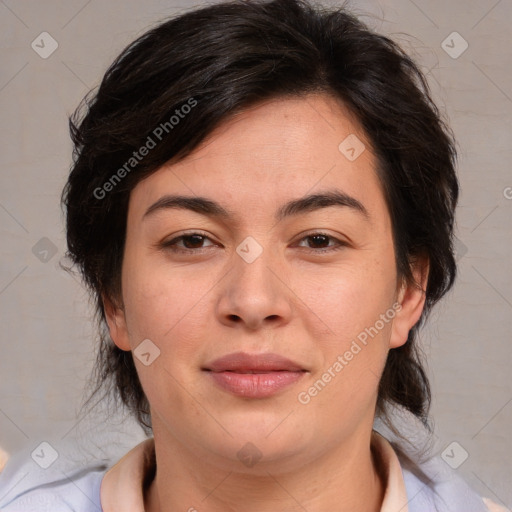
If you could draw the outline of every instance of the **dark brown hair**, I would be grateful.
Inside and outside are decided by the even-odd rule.
[[[138,378],[131,353],[118,349],[109,337],[102,300],[103,293],[115,302],[121,300],[121,272],[129,192],[143,179],[172,158],[178,160],[188,155],[215,127],[235,113],[264,100],[279,97],[294,97],[323,92],[341,101],[358,119],[373,147],[392,222],[398,276],[412,283],[411,263],[419,256],[427,256],[430,265],[424,313],[403,346],[390,350],[379,387],[377,414],[385,418],[388,403],[403,406],[428,425],[430,388],[417,348],[417,331],[431,309],[453,284],[456,272],[452,245],[454,213],[458,195],[453,138],[432,100],[424,77],[414,62],[391,39],[375,33],[344,8],[329,9],[300,0],[235,0],[193,10],[157,25],[128,46],[108,69],[97,91],[88,95],[69,121],[74,148],[73,165],[62,198],[66,210],[68,255],[81,273],[95,300],[100,330],[98,357],[91,383],[94,388],[88,401],[104,388],[104,397],[113,397],[128,407],[148,434],[151,430],[149,405]],[[151,137],[157,144],[139,161],[129,160]]]

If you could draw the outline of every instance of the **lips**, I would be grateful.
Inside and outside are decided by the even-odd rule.
[[[270,353],[253,355],[242,352],[237,352],[222,357],[208,364],[203,370],[208,374],[215,384],[225,391],[244,398],[264,398],[269,397],[300,380],[307,371],[300,365],[282,356]]]
[[[238,352],[227,355],[215,360],[211,363],[207,365],[206,370],[217,372],[230,371],[240,373],[266,373],[274,371],[288,371],[292,372],[305,371],[299,364],[279,355],[270,353],[253,355],[242,352]]]

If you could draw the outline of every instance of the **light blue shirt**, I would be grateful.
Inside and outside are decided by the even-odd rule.
[[[11,457],[0,475],[0,510],[4,512],[102,512],[100,500],[100,486],[104,473],[112,466],[112,462],[104,461],[82,467],[66,467],[64,462],[53,464],[46,469],[41,468],[31,457],[29,452],[23,451]],[[432,459],[428,462],[418,466],[427,478],[431,479],[430,483],[417,474],[417,469],[407,467],[407,461],[402,462],[398,453],[408,500],[409,512],[489,512],[479,495],[474,492],[455,472],[439,459]]]
[[[7,461],[7,463],[0,476],[0,512],[102,512],[100,501],[100,488],[102,477],[109,466],[101,464],[74,469],[74,471],[64,472],[52,468],[42,469],[31,459],[17,455]]]

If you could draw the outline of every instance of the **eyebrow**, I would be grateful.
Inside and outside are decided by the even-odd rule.
[[[275,216],[277,221],[283,220],[285,218],[302,214],[324,208],[334,206],[345,207],[357,212],[367,220],[369,219],[369,213],[362,203],[355,198],[338,190],[332,190],[320,193],[312,194],[287,202],[278,209]],[[177,195],[165,195],[159,199],[147,209],[143,216],[145,218],[158,211],[169,209],[186,209],[203,215],[221,218],[226,220],[237,217],[235,213],[225,208],[216,202],[204,197]]]

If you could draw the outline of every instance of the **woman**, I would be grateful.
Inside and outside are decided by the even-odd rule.
[[[458,195],[453,139],[431,100],[423,77],[414,63],[390,40],[374,33],[344,10],[323,11],[296,0],[222,3],[186,13],[147,32],[120,55],[107,72],[97,93],[84,102],[85,114],[77,112],[70,123],[76,158],[64,192],[69,254],[95,297],[102,335],[97,369],[98,389],[113,381],[117,394],[151,436],[113,465],[93,467],[24,483],[1,501],[2,510],[82,510],[170,512],[175,511],[398,511],[485,511],[494,509],[443,466],[417,459],[400,432],[393,445],[373,428],[380,418],[393,434],[392,410],[403,411],[428,427],[429,385],[418,355],[416,334],[431,309],[452,286],[456,271],[452,248],[454,213]],[[14,485],[18,467],[6,465],[2,485]]]

